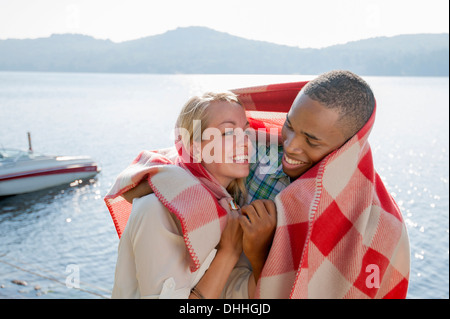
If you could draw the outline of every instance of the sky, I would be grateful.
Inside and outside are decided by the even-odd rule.
[[[48,37],[52,34],[73,33],[89,35],[99,39],[109,39],[115,42],[121,42],[158,34],[181,27],[194,26],[203,26],[245,38],[304,48],[319,48],[373,37],[420,33],[449,33],[449,0],[443,0],[269,0],[128,0],[124,1],[112,0],[0,0],[0,39],[16,39]]]

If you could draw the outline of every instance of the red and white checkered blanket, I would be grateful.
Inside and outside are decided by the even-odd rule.
[[[374,168],[368,137],[373,126],[376,110],[363,128],[343,146],[329,155],[277,195],[275,199],[278,215],[276,232],[270,252],[257,287],[257,297],[262,298],[405,298],[409,282],[410,262],[409,240],[406,227],[399,209]],[[298,92],[307,82],[299,82],[236,90],[248,110],[257,110],[287,112]],[[284,116],[276,116],[255,113],[258,119],[249,121],[256,127],[266,128],[282,126],[276,119],[284,120]]]
[[[369,121],[358,133],[339,149],[330,154],[281,192],[275,199],[278,215],[277,229],[269,255],[257,286],[256,296],[260,298],[405,298],[408,286],[410,266],[409,240],[405,224],[397,205],[386,189],[374,168],[370,147],[367,140],[374,123],[375,111]],[[171,162],[164,156],[157,160],[159,167],[148,181],[158,195],[160,188],[173,195],[158,196],[167,207],[175,207],[174,212],[181,220],[186,243],[192,257],[192,271],[197,268],[208,248],[209,238],[219,241],[225,214],[207,192],[195,183],[190,184],[187,174],[184,182],[167,180],[163,167]],[[285,114],[289,109],[298,92],[307,82],[299,82],[235,90],[248,111],[249,121],[254,128],[281,128],[285,118]],[[128,169],[128,178],[120,177],[105,199],[119,234],[128,217],[130,205],[117,196],[138,184],[148,173],[154,159],[142,160],[138,159],[134,169]],[[201,215],[195,210],[201,208]],[[279,113],[263,113],[275,111]]]
[[[398,207],[388,192],[374,169],[371,150],[367,140],[374,121],[375,113],[370,120],[355,136],[339,149],[332,153],[277,195],[275,199],[278,215],[278,224],[271,250],[262,273],[258,288],[258,297],[265,298],[406,298],[410,266],[409,239],[405,225]]]
[[[175,215],[180,222],[186,247],[191,257],[190,268],[192,272],[197,270],[212,250],[216,247],[220,240],[221,234],[226,224],[226,217],[230,210],[229,206],[230,196],[222,186],[198,163],[185,163],[173,148],[159,151],[144,151],[121,173],[104,199],[113,219],[119,238],[125,229],[132,207],[121,195],[137,185],[146,178],[158,199],[169,211]]]

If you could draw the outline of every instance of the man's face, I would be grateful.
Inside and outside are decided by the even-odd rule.
[[[287,118],[282,130],[282,135],[284,152],[282,161],[283,171],[292,179],[296,179],[327,155],[344,144],[346,140],[340,128],[336,124],[339,118],[339,114],[334,110],[329,109],[323,106],[318,102],[311,99],[306,95],[300,94],[294,102],[287,116]]]

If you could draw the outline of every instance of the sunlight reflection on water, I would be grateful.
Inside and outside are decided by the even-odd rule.
[[[57,153],[65,155],[90,155],[102,165],[102,172],[94,179],[34,193],[0,199],[0,287],[0,298],[99,298],[107,296],[112,289],[117,252],[118,238],[103,199],[119,172],[129,164],[141,150],[167,147],[171,142],[171,130],[181,106],[191,95],[208,90],[223,89],[310,79],[310,76],[234,75],[128,75],[106,74],[20,73],[0,72],[0,115],[7,119],[0,128],[0,144],[5,147],[26,148],[26,131],[32,131],[34,148],[43,153]],[[409,298],[449,298],[449,171],[448,78],[402,78],[366,77],[377,98],[377,118],[370,140],[376,169],[401,209],[408,228],[411,244],[411,272]],[[81,290],[67,288],[65,282],[67,275],[66,266],[76,264],[80,270]],[[26,280],[30,286],[21,287],[11,283],[15,279]],[[35,285],[39,285],[42,289],[34,290]]]

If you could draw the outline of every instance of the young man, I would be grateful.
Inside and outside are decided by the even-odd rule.
[[[362,128],[372,114],[375,106],[375,100],[369,85],[356,75],[346,71],[333,71],[324,74],[309,82],[299,93],[287,115],[282,131],[282,144],[279,149],[279,162],[270,161],[270,164],[279,166],[271,168],[276,174],[257,174],[268,170],[265,166],[266,161],[261,161],[254,163],[251,169],[251,174],[247,179],[250,202],[256,199],[272,199],[293,180],[295,180],[323,158],[341,146]]]
[[[408,283],[409,267],[409,243],[406,231],[400,212],[375,172],[367,139],[374,120],[375,101],[372,91],[365,81],[351,72],[343,71],[331,71],[309,82],[300,92],[293,103],[282,129],[282,147],[278,153],[279,161],[260,161],[255,163],[247,180],[248,200],[251,204],[242,208],[243,214],[249,217],[240,219],[244,232],[244,251],[250,262],[254,279],[250,274],[250,267],[243,262],[235,269],[225,294],[227,298],[241,297],[246,288],[249,296],[268,298],[379,298],[383,297],[392,298],[405,297]],[[265,162],[271,163],[273,174],[259,174],[268,171]],[[375,269],[373,274],[365,270]],[[378,245],[375,240],[385,241]],[[266,199],[275,199],[274,204]],[[272,218],[278,214],[276,221]]]

